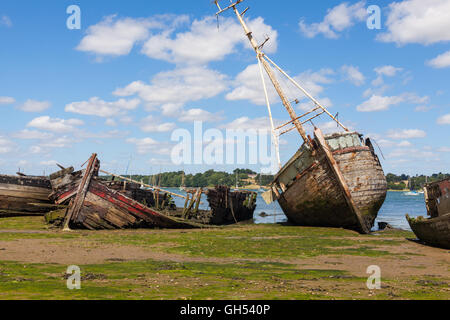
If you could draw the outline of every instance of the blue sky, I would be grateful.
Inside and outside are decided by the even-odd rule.
[[[146,173],[183,169],[190,173],[208,169],[231,170],[236,166],[214,165],[172,165],[170,160],[171,134],[177,128],[193,129],[193,120],[204,120],[203,128],[268,128],[269,124],[254,52],[247,46],[245,37],[232,12],[225,13],[220,19],[219,31],[214,15],[216,10],[209,0],[192,2],[182,1],[40,1],[3,0],[0,5],[0,111],[2,122],[0,130],[0,167],[2,173],[13,174],[19,169],[29,174],[49,173],[57,169],[54,163],[79,166],[94,152],[98,153],[105,168],[122,174],[132,158],[129,173]],[[382,163],[386,172],[417,174],[450,171],[450,106],[448,85],[450,73],[450,0],[358,1],[284,1],[248,0],[240,7],[251,6],[246,16],[256,38],[261,41],[267,33],[271,39],[265,48],[269,56],[292,75],[349,127],[373,138],[383,151]],[[302,143],[297,133],[282,136],[281,153],[282,162],[286,162]],[[381,30],[369,30],[366,25],[368,5],[378,5],[381,9]],[[74,4],[81,8],[81,30],[68,30],[66,8]],[[277,123],[289,119],[286,111],[271,91],[273,115]],[[335,129],[324,116],[315,123],[327,131]],[[300,114],[305,106],[305,99],[295,109]],[[259,165],[238,165],[259,171]],[[303,98],[289,90],[290,98]]]

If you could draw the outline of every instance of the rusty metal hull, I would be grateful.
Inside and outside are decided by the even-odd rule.
[[[450,213],[434,218],[425,219],[421,217],[415,219],[408,216],[407,217],[408,222],[411,228],[417,237],[419,239],[429,245],[447,249],[450,249]]]
[[[351,229],[363,233],[368,233],[373,226],[379,210],[384,202],[387,192],[387,184],[385,176],[379,161],[370,143],[357,145],[356,139],[355,145],[337,146],[331,146],[329,138],[322,148],[317,148],[313,153],[304,147],[297,158],[289,164],[285,170],[291,170],[290,176],[297,174],[291,181],[281,178],[277,181],[280,187],[278,201],[289,220],[295,224],[305,226],[337,227]],[[313,141],[316,146],[321,145],[316,136]],[[334,162],[329,162],[331,157]]]
[[[42,215],[50,210],[50,203],[49,196],[51,192],[51,187],[49,179],[44,177],[22,176],[16,176],[0,175],[0,217],[24,216],[31,215]]]

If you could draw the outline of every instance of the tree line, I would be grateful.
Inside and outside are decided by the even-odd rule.
[[[440,173],[433,174],[429,176],[423,175],[410,176],[405,174],[397,175],[391,173],[387,173],[386,177],[388,184],[388,188],[392,190],[403,190],[407,188],[405,181],[409,181],[409,189],[414,190],[419,190],[423,188],[425,184],[442,180],[450,177],[450,174]]]
[[[231,173],[221,171],[209,170],[203,173],[191,174],[187,174],[183,171],[170,172],[166,172],[154,175],[132,175],[131,179],[151,185],[163,187],[172,187],[174,188],[182,186],[187,187],[210,187],[219,185],[223,185],[231,187],[238,185],[239,188],[249,184],[245,180],[249,179],[249,175],[256,175],[256,172],[249,169],[236,169]],[[258,174],[255,179],[256,184],[261,184],[262,186],[266,186],[270,184],[275,176],[271,175],[262,175]]]

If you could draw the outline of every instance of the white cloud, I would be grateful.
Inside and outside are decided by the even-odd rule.
[[[13,104],[15,101],[15,99],[11,97],[1,96],[0,97],[0,105],[4,105]]]
[[[426,96],[421,97],[414,93],[403,93],[402,96],[407,102],[415,104],[422,104],[427,103],[429,102],[429,98],[430,97]]]
[[[133,123],[134,119],[133,121],[133,117],[129,116],[123,116],[119,118],[119,121],[122,123],[127,125]]]
[[[95,25],[90,26],[87,30],[87,35],[81,41],[76,49],[80,51],[94,53],[100,56],[117,56],[128,55],[137,42],[142,42],[150,36],[149,29],[163,29],[167,27],[167,22],[176,23],[180,20],[185,20],[187,16],[181,16],[177,17],[168,15],[162,16],[157,16],[150,18],[140,18],[136,19],[130,18],[122,18],[118,19],[116,15],[112,15],[104,18],[105,19]]]
[[[417,106],[415,109],[416,112],[427,112],[431,110],[432,108],[433,110],[433,107],[424,105],[420,106]]]
[[[225,56],[234,52],[237,45],[242,44],[249,46],[248,41],[240,25],[232,18],[221,18],[219,31],[217,28],[217,23],[215,17],[207,17],[200,20],[194,20],[187,31],[176,32],[177,28],[189,24],[189,17],[185,15],[158,15],[147,18],[118,18],[114,15],[105,18],[97,24],[89,27],[85,36],[76,49],[80,51],[95,53],[101,61],[101,56],[117,56],[128,55],[136,44],[143,43],[141,52],[149,57],[167,61],[178,64],[207,64],[208,62],[222,60]],[[263,19],[259,17],[247,21],[255,37],[260,40],[264,40],[263,35],[267,35],[272,39],[265,46],[266,52],[271,53],[275,52],[277,47],[277,32],[264,23]]]
[[[333,120],[321,123],[315,123],[316,126],[321,129],[324,134],[330,134],[338,132],[342,132],[345,130],[340,126]],[[306,123],[308,124],[305,124],[305,129],[306,127],[307,131],[314,132],[314,128],[310,123]],[[354,130],[353,126],[349,124],[345,123],[343,123],[350,131]]]
[[[29,148],[29,152],[33,154],[39,154],[44,153],[44,150],[40,147],[37,145],[36,146],[32,146]]]
[[[5,154],[10,152],[14,150],[15,144],[4,136],[0,136],[0,154]]]
[[[67,148],[72,146],[75,141],[71,138],[67,136],[61,136],[53,139],[45,140],[44,140],[37,144],[30,147],[30,153],[35,154],[40,154],[49,153],[52,149],[61,148]]]
[[[370,138],[375,141],[376,141],[377,145],[384,148],[393,148],[391,147],[408,148],[413,146],[413,145],[410,141],[406,140],[403,140],[399,142],[383,138],[385,136],[383,136],[376,134],[367,134],[369,135],[365,135]],[[389,132],[392,133],[392,131]],[[395,139],[398,140],[400,139]]]
[[[386,66],[381,66],[374,69],[378,76],[372,83],[373,86],[380,86],[384,84],[384,76],[389,77],[393,77],[399,72],[403,70],[402,68],[398,68],[391,65],[384,65]]]
[[[425,138],[427,135],[425,131],[417,129],[405,129],[401,130],[399,129],[397,130],[392,130],[388,131],[388,137],[392,139],[399,140],[410,139]]]
[[[47,161],[42,161],[41,160],[40,165],[47,166],[55,166],[57,165],[57,161],[55,160],[49,160]]]
[[[318,98],[319,94],[324,91],[323,85],[332,83],[334,80],[330,77],[336,73],[331,69],[327,68],[323,68],[317,71],[308,70],[304,72],[293,78],[305,89],[314,97]],[[300,98],[304,95],[300,92]]]
[[[115,126],[117,125],[116,121],[114,120],[115,119],[109,118],[105,120],[105,125],[114,127]]]
[[[437,123],[441,125],[449,125],[450,123],[450,114],[447,114],[443,116],[439,118],[438,117]]]
[[[231,101],[242,100],[248,100],[257,105],[265,105],[266,103],[262,82],[260,74],[260,70],[258,64],[253,64],[248,66],[240,73],[236,77],[234,81],[234,89],[226,95],[226,99]],[[277,99],[278,96],[274,88],[271,83],[269,78],[265,72],[264,73],[265,81],[268,92],[270,103],[274,103]]]
[[[366,98],[367,98],[373,95],[381,96],[390,88],[386,85],[381,86],[376,88],[369,88],[363,92],[363,97]],[[373,81],[372,84],[374,84],[375,85]]]
[[[104,139],[121,138],[125,137],[130,133],[117,130],[112,130],[104,132],[88,132],[83,130],[79,130],[74,133],[74,136],[78,138],[85,139]]]
[[[384,42],[394,42],[398,45],[404,45],[410,43],[417,43],[425,45],[429,45],[434,43],[450,41],[450,20],[447,13],[450,12],[450,1],[446,0],[405,0],[398,2],[394,2],[389,5],[389,12],[386,24],[388,31],[379,35],[377,39]]]
[[[382,96],[374,94],[367,100],[361,104],[357,106],[357,110],[361,112],[370,112],[388,110],[391,106],[399,104],[403,102],[407,102],[413,104],[421,104],[429,102],[429,97],[425,96],[421,97],[414,93],[404,93],[398,96]]]
[[[310,111],[316,107],[314,106],[316,106],[314,102],[307,100],[309,101],[298,104],[298,109],[305,112]],[[328,98],[318,98],[316,99],[323,107],[328,108],[332,107],[333,105],[332,101]]]
[[[182,111],[178,119],[181,122],[192,122],[197,121],[210,122],[214,122],[219,121],[223,119],[221,115],[217,114],[214,114],[205,110],[198,108],[193,108],[195,109],[190,109],[186,111]]]
[[[312,38],[321,33],[327,38],[334,39],[340,37],[339,33],[353,26],[357,22],[365,20],[367,13],[365,7],[365,1],[360,1],[352,5],[346,2],[340,4],[328,10],[327,14],[324,18],[322,22],[308,25],[303,19],[300,20],[299,25],[301,31],[307,38]]]
[[[248,130],[252,129],[259,130],[271,130],[271,126],[270,121],[268,117],[264,117],[256,118],[252,119],[248,117],[240,117],[231,122],[227,124],[222,125],[221,128],[225,129],[234,130]]]
[[[403,70],[402,68],[395,67],[391,65],[387,65],[379,67],[378,67],[373,70],[379,75],[383,75],[386,76],[391,77],[395,76],[397,73]]]
[[[360,86],[365,83],[365,78],[363,74],[359,71],[358,67],[345,65],[341,67],[341,70],[344,74],[347,80],[357,86]]]
[[[450,147],[442,147],[437,150],[439,152],[447,153],[445,152],[450,152]]]
[[[41,147],[50,148],[64,148],[69,146],[75,141],[69,137],[65,136],[63,136],[55,139],[44,142],[40,144]]]
[[[165,143],[159,142],[151,138],[147,137],[148,138],[136,139],[138,138],[133,138],[127,139],[127,142],[135,145],[139,154],[146,154],[150,153],[154,154],[167,155],[171,154],[172,147],[169,143]]]
[[[172,164],[167,160],[167,159],[151,158],[147,163],[153,166],[168,166]]]
[[[265,105],[266,103],[265,96],[263,88],[258,64],[254,64],[248,66],[245,70],[238,74],[234,82],[234,89],[226,95],[226,99],[231,101],[238,100],[248,100],[257,105]],[[293,78],[313,96],[317,98],[320,93],[324,91],[323,84],[330,84],[333,80],[330,76],[334,74],[334,71],[330,69],[325,68],[315,72],[308,70],[294,77]],[[290,100],[298,99],[299,100],[305,99],[305,96],[291,83],[286,80],[283,89]],[[264,73],[265,80],[270,102],[273,103],[280,100],[273,86],[265,72]],[[279,78],[285,76],[279,75]],[[328,98],[327,102],[331,102]]]
[[[50,133],[42,132],[34,130],[31,130],[25,129],[21,131],[14,134],[13,135],[14,138],[26,140],[42,140],[49,139],[53,138],[54,135]]]
[[[159,122],[156,118],[152,116],[149,116],[142,120],[140,127],[143,132],[149,132],[147,133],[154,132],[168,132],[173,130],[177,127],[175,123],[159,123]]]
[[[412,157],[414,159],[419,159],[423,161],[435,161],[439,160],[439,156],[433,152],[424,150],[407,148],[409,149],[402,148],[404,149],[396,149],[391,152],[387,157],[390,158],[403,158],[407,157],[409,159],[405,159],[400,162],[401,163],[410,162]]]
[[[70,132],[76,130],[76,126],[80,126],[84,124],[84,122],[78,119],[68,119],[68,120],[56,118],[51,118],[48,116],[43,116],[34,119],[26,125],[28,127],[32,127],[43,130],[60,133],[66,132]]]
[[[140,99],[134,99],[130,100],[120,99],[117,101],[112,102],[108,102],[104,101],[97,97],[93,97],[86,101],[78,102],[74,102],[69,104],[65,106],[65,111],[85,115],[92,115],[102,117],[111,117],[123,114],[128,111],[136,109],[140,103]]]
[[[18,161],[16,165],[20,168],[29,167],[30,163],[26,160],[21,160],[19,161]]]
[[[13,26],[11,25],[13,25],[11,20],[8,16],[4,15],[3,14],[0,18],[0,26],[2,25],[7,27],[8,27],[8,28]]]
[[[211,98],[226,90],[227,86],[227,80],[226,76],[216,71],[203,67],[187,67],[157,74],[152,80],[149,85],[141,81],[136,81],[123,88],[118,89],[113,93],[118,96],[128,96],[137,95],[146,102],[149,108],[160,107],[166,105],[177,106],[178,109],[188,102]],[[174,114],[169,112],[165,115],[174,116]]]
[[[450,67],[450,51],[448,51],[427,62],[428,65],[434,68],[445,68]]]
[[[411,147],[412,145],[412,143],[406,140],[399,142],[398,145],[400,147]]]
[[[362,112],[372,112],[377,111],[388,110],[390,106],[399,104],[405,100],[402,97],[398,96],[384,96],[372,95],[368,100],[357,106],[357,111]]]
[[[19,109],[26,112],[41,112],[46,110],[51,107],[51,103],[47,101],[38,101],[30,99],[23,104],[24,105],[18,106],[18,110]]]
[[[220,18],[220,27],[217,31],[217,20],[213,17],[207,17],[201,20],[194,20],[188,31],[174,34],[174,30],[166,30],[159,34],[151,36],[146,42],[143,47],[142,52],[151,58],[163,60],[178,64],[206,64],[212,61],[220,61],[226,56],[234,52],[237,45],[242,44],[249,46],[248,41],[240,25],[232,18]],[[247,21],[250,28],[257,39],[264,40],[263,35],[267,34],[271,39],[266,45],[264,50],[268,53],[272,53],[276,51],[277,47],[277,32],[270,26],[265,24],[263,19],[259,17],[258,18]]]

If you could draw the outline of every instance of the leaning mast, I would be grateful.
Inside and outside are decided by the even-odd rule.
[[[293,127],[281,133],[280,135],[296,129],[306,144],[312,148],[311,142],[307,135],[303,125],[304,124],[325,113],[329,116],[340,126],[346,131],[350,131],[343,125],[332,115],[314,98],[301,86],[283,70],[270,59],[265,54],[262,50],[263,46],[270,39],[267,39],[263,44],[259,45],[243,18],[244,15],[249,8],[245,9],[241,14],[236,6],[245,0],[236,0],[234,3],[230,0],[231,4],[227,7],[222,9],[219,4],[219,0],[215,0],[215,3],[219,10],[216,14],[217,16],[228,10],[232,9],[236,15],[243,28],[245,33],[249,40],[252,47],[256,53],[260,68],[263,67],[267,74],[289,115],[292,120],[274,129],[270,106],[263,75],[261,74],[266,97],[266,101],[268,106],[270,119],[272,126],[272,131],[275,138],[275,131],[292,123]],[[297,115],[289,100],[284,92],[270,65],[271,64],[280,72],[310,99],[311,99],[315,106],[312,110],[300,116]],[[302,123],[300,120],[307,115],[313,115]],[[277,139],[275,139],[276,143],[277,145]]]

